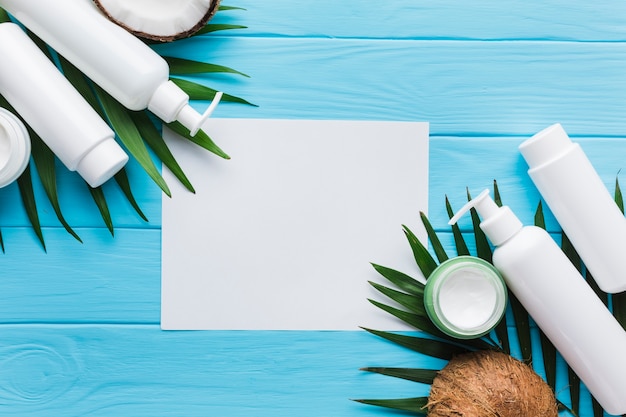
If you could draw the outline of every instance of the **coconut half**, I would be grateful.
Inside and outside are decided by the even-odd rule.
[[[457,356],[436,376],[432,385],[427,407],[429,417],[456,417],[460,416],[473,417],[558,417],[557,401],[550,387],[527,365],[504,353],[491,351],[479,351]]]
[[[147,39],[163,42],[167,42],[191,36],[204,27],[218,9],[220,0],[93,0],[98,8],[111,20],[137,36]]]

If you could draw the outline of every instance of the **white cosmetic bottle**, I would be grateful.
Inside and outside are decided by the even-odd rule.
[[[528,173],[545,201],[591,273],[598,285],[604,292],[611,293],[626,291],[626,219],[619,209],[579,144],[573,143],[560,124],[555,124],[538,133],[520,145],[519,149],[529,166]]]
[[[475,207],[482,219],[480,227],[496,247],[493,254],[493,263],[503,276],[507,285],[525,307],[528,312],[594,396],[608,413],[619,415],[626,412],[626,334],[624,330],[547,232],[539,227],[531,226],[524,227],[520,221],[507,206],[498,207],[485,191],[468,203],[450,220],[451,224],[471,208]]]
[[[19,26],[13,23],[1,23],[0,28],[0,93],[6,99],[58,157],[68,169],[77,171],[91,187],[97,187],[109,179],[124,166],[129,158],[114,139],[114,133],[109,127]]]
[[[147,108],[163,121],[170,122],[177,120],[191,131],[194,136],[215,108],[221,97],[221,93],[217,94],[213,102],[204,114],[197,113],[189,104],[189,96],[169,80],[169,68],[166,61],[149,47],[133,35],[109,20],[100,12],[92,0],[58,0],[52,1],[30,0],[0,0],[0,5],[76,67],[128,109],[138,111]]]

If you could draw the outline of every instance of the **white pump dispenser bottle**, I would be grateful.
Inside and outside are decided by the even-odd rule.
[[[604,292],[611,293],[626,291],[626,219],[618,208],[609,192],[579,144],[573,143],[561,125],[555,124],[538,133],[520,145],[519,149],[529,166],[528,173],[552,212],[593,276],[598,285]]]
[[[0,23],[0,92],[64,164],[68,169],[77,171],[91,187],[97,187],[109,179],[123,167],[128,160],[128,156],[114,139],[114,133],[96,112],[74,88],[19,26],[13,23]]]
[[[92,0],[58,0],[52,1],[30,0],[0,0],[0,5],[65,58],[128,109],[138,111],[147,108],[163,121],[168,123],[177,120],[190,130],[191,136],[195,135],[216,107],[223,94],[218,93],[205,113],[200,115],[188,104],[189,96],[169,80],[169,68],[166,61],[149,47],[133,35],[109,20],[100,12]]]
[[[508,206],[498,207],[485,190],[477,197],[466,204],[450,221],[451,225],[473,206],[482,218],[480,227],[496,247],[493,254],[493,264],[502,273],[507,285],[593,395],[608,413],[619,415],[626,413],[626,334],[624,330],[551,237],[544,229],[533,226],[524,227]]]

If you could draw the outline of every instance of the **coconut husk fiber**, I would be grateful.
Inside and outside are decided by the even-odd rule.
[[[557,402],[551,389],[540,376],[525,364],[504,353],[493,351],[478,351],[456,356],[438,373],[433,382],[427,406],[429,417],[441,417],[446,416],[467,417],[558,417]]]

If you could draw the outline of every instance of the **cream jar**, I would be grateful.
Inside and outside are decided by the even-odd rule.
[[[31,148],[30,137],[26,128],[19,118],[12,113],[0,107],[0,188],[4,187],[15,181],[23,172],[26,168],[30,160]]]
[[[450,336],[461,339],[477,338],[488,333],[499,323],[505,312],[508,298],[506,285],[500,273],[489,263],[479,258],[470,256],[460,256],[448,260],[439,265],[428,278],[424,294],[426,311],[431,320],[441,331]]]

